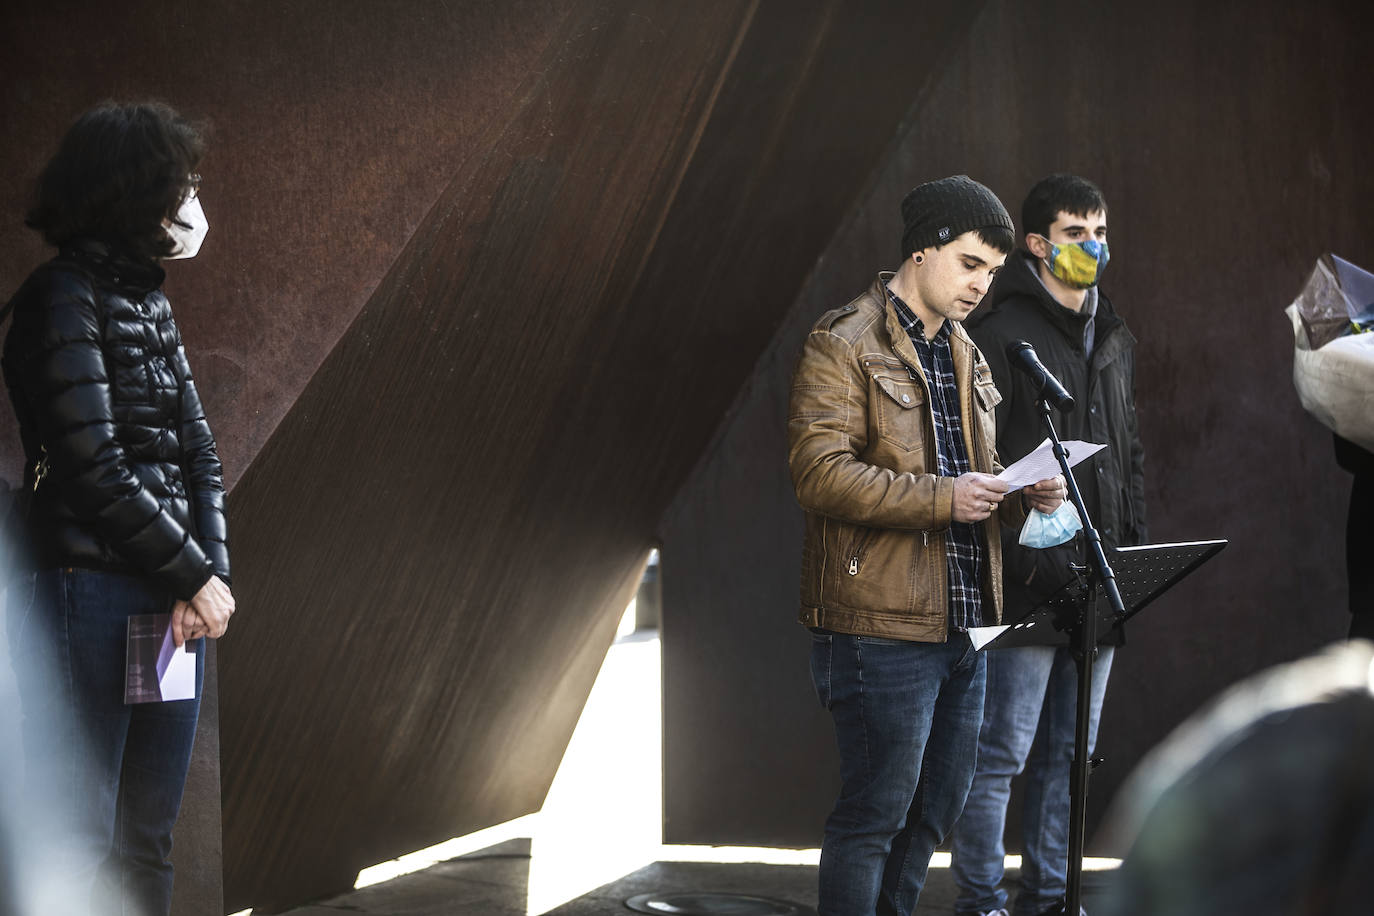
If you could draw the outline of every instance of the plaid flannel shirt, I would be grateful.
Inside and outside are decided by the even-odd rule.
[[[924,373],[934,420],[938,477],[957,477],[971,470],[963,435],[959,396],[949,342],[952,326],[947,319],[932,339],[927,340],[922,322],[897,295],[887,288],[901,325],[908,335],[919,357]],[[962,630],[982,625],[981,590],[983,555],[981,523],[951,522],[946,538],[950,620],[953,629]]]

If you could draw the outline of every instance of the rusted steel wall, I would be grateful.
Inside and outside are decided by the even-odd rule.
[[[419,0],[379,4],[304,0],[282,3],[7,3],[0,14],[0,285],[5,297],[46,253],[38,237],[21,225],[37,173],[72,118],[101,99],[162,98],[213,127],[202,197],[212,229],[197,259],[170,265],[167,285],[232,486],[375,288],[461,164],[486,148],[521,100],[518,94],[545,58],[574,4],[557,0],[451,4]],[[193,767],[176,844],[178,913],[222,913],[217,708],[212,664]],[[20,465],[13,423],[6,410],[0,425],[0,476],[16,480]],[[235,551],[242,618],[272,611],[243,592],[256,577],[246,554]]]
[[[17,222],[30,180],[72,116],[100,98],[158,95],[216,125],[203,199],[213,228],[200,258],[172,266],[168,285],[227,463],[240,615],[220,650],[222,733],[208,708],[178,848],[182,913],[218,909],[215,737],[224,757],[225,906],[268,909],[349,886],[356,868],[538,808],[651,541],[664,534],[669,838],[815,843],[831,777],[829,726],[807,698],[804,633],[792,623],[799,528],[782,465],[780,397],[801,330],[894,259],[897,198],[921,178],[967,170],[1014,202],[1040,173],[1067,167],[1097,177],[1111,200],[1116,254],[1107,285],[1138,332],[1154,531],[1163,538],[1215,533],[1236,539],[1213,576],[1154,613],[1166,623],[1136,634],[1116,673],[1103,749],[1127,760],[1232,675],[1334,635],[1342,480],[1329,467],[1326,440],[1290,396],[1281,306],[1323,247],[1370,263],[1369,187],[1354,158],[1369,139],[1353,37],[1363,24],[1338,5],[1125,12],[1063,2],[1049,9],[766,0],[443,3],[11,4],[0,17],[0,211],[0,285],[12,289],[43,252]],[[733,401],[732,416],[688,489],[678,491]],[[1102,799],[1125,765],[1096,781]]]
[[[1205,699],[1241,676],[1340,637],[1346,626],[1342,543],[1350,478],[1334,467],[1330,435],[1301,410],[1291,384],[1291,333],[1283,311],[1323,250],[1374,266],[1374,187],[1364,155],[1374,137],[1363,54],[1371,13],[1350,3],[1095,5],[1065,1],[1033,5],[989,2],[911,111],[896,148],[829,246],[664,524],[662,566],[665,670],[667,837],[675,842],[817,844],[838,782],[831,724],[812,696],[807,669],[808,634],[795,623],[802,521],[785,476],[785,416],[788,380],[804,333],[819,314],[851,298],[898,257],[898,203],[906,189],[926,179],[966,171],[998,191],[1015,216],[1030,184],[1051,171],[1077,171],[1099,182],[1109,201],[1113,258],[1103,285],[1139,337],[1138,398],[1147,462],[1150,529],[1156,542],[1223,536],[1232,542],[1219,558],[1138,619],[1114,668],[1099,745],[1108,762],[1093,779],[1092,820],[1142,754]]]
[[[39,170],[76,114],[104,99],[160,98],[212,126],[201,197],[212,229],[195,261],[169,265],[167,287],[215,428],[230,483],[236,482],[462,164],[486,149],[509,118],[530,73],[544,64],[551,42],[560,40],[573,0],[449,3],[409,0],[379,5],[358,0],[180,4],[163,0],[140,0],[131,4],[12,2],[0,15],[0,122],[5,130],[0,155],[0,285],[7,297],[46,250],[21,221]],[[3,475],[17,473],[17,452],[7,439]]]
[[[486,143],[453,163],[449,186],[231,494],[243,601],[253,608],[221,648],[227,904],[271,906],[345,886],[359,867],[539,807],[664,512],[844,213],[872,172],[908,103],[910,75],[928,67],[902,56],[919,16],[906,4],[873,2],[862,16],[842,2],[713,2],[688,6],[664,1],[585,4],[573,12]]]

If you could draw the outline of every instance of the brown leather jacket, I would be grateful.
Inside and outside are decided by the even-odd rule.
[[[944,534],[951,520],[954,478],[936,476],[933,419],[921,363],[883,289],[892,274],[881,274],[871,288],[852,302],[824,315],[809,334],[793,379],[789,415],[789,465],[798,500],[807,515],[802,560],[800,623],[834,631],[926,642],[945,642],[948,636],[947,576]],[[990,474],[1002,470],[995,453],[995,407],[1001,399],[987,364],[960,324],[954,323],[950,340],[971,469]],[[993,520],[1019,526],[1026,515],[1020,499],[1012,495],[982,528],[985,543],[984,624],[1001,622],[1001,540],[987,531]]]

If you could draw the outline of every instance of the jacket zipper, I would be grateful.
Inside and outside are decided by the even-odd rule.
[[[864,550],[872,536],[872,531],[870,528],[858,539],[852,549],[848,567],[848,574],[851,576],[857,576],[859,571],[861,561],[863,557]]]

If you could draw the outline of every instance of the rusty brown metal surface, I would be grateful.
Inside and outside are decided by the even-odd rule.
[[[691,297],[707,297],[716,307],[701,316],[715,325],[704,349],[682,348],[662,354],[675,378],[648,412],[665,416],[679,403],[709,403],[714,415],[725,415],[731,401],[720,401],[713,371],[722,355],[751,366],[819,264],[807,239],[818,213],[834,214],[822,235],[828,240],[873,177],[870,168],[891,152],[897,126],[919,92],[940,73],[976,16],[976,6],[925,8],[872,4],[859,16],[850,5],[834,4],[815,11],[826,31],[806,55],[787,53],[803,44],[808,24],[780,6],[749,37],[758,57],[777,60],[763,98],[781,98],[794,109],[768,140],[769,155],[755,158],[738,137],[749,130],[759,91],[745,84],[734,97],[736,122],[721,114],[713,153],[723,164],[698,156],[723,198],[743,198],[745,207],[717,207],[734,218],[717,230],[702,231],[715,217],[706,206],[675,212],[677,239],[664,245],[648,277],[663,291],[651,299],[671,303],[667,313],[692,315]],[[798,835],[809,823],[809,799],[830,794],[831,769],[810,762],[825,759],[824,750],[805,743],[806,729],[781,735],[772,726],[779,686],[806,670],[788,661],[788,639],[758,642],[749,635],[795,602],[796,574],[777,574],[791,568],[800,540],[775,529],[778,507],[794,507],[774,440],[785,424],[750,412],[730,418],[739,438],[713,452],[712,479],[677,496],[679,514],[712,526],[694,527],[681,518],[667,530],[662,573],[666,591],[679,597],[664,618],[665,838],[754,843]],[[801,747],[809,753],[776,772],[766,765],[786,756],[776,749]],[[757,397],[775,389],[756,371],[747,388]],[[680,282],[682,252],[698,268],[688,286]],[[758,677],[772,682],[768,690],[734,692]],[[781,606],[753,600],[784,588]],[[882,228],[900,234],[895,209]],[[737,667],[728,673],[713,670],[724,657]],[[752,749],[746,754],[728,750],[732,740]],[[758,749],[759,741],[779,742],[771,751]],[[691,450],[676,456],[695,464]]]
[[[522,100],[517,95],[561,28],[571,2],[440,3],[418,0],[386,4],[297,0],[289,4],[13,3],[0,11],[0,215],[0,285],[5,297],[46,253],[36,235],[21,225],[33,181],[67,125],[80,111],[105,98],[164,98],[188,114],[211,122],[212,136],[201,196],[213,229],[197,260],[172,264],[167,285],[221,449],[228,482],[236,481],[385,273],[450,179],[457,163],[476,154]],[[176,833],[177,913],[222,913],[219,744],[212,664],[186,799]],[[15,480],[21,464],[12,421],[7,410],[0,425],[0,475]]]
[[[1161,538],[1216,534],[1235,539],[1214,573],[1156,610],[1117,663],[1102,744],[1115,763],[1094,784],[1100,802],[1146,746],[1234,674],[1298,652],[1339,631],[1337,556],[1344,491],[1322,432],[1298,410],[1287,379],[1287,330],[1277,311],[1323,249],[1371,264],[1370,187],[1357,155],[1370,141],[1355,38],[1369,24],[1344,6],[1112,10],[1064,2],[1040,8],[755,0],[369,4],[300,0],[284,4],[10,5],[0,17],[0,210],[18,215],[30,179],[72,115],[102,97],[158,95],[216,124],[204,195],[212,230],[202,257],[172,267],[169,289],[227,462],[240,616],[219,651],[226,908],[280,906],[350,886],[358,868],[538,808],[651,541],[664,535],[668,838],[708,842],[816,843],[834,773],[828,722],[807,696],[804,632],[793,623],[799,518],[785,489],[780,398],[800,331],[893,260],[900,193],[922,178],[968,171],[1012,202],[1042,173],[1066,167],[1098,178],[1113,206],[1114,261],[1106,284],[1142,340],[1140,368],[1153,530]],[[200,866],[215,855],[213,715],[208,717],[177,853]],[[0,225],[0,284],[13,288],[42,252],[14,218]],[[183,868],[180,912],[212,912],[220,900],[213,869]],[[685,491],[678,491],[727,411],[731,418]],[[1309,483],[1301,492],[1274,486],[1275,468]]]
[[[1298,291],[1318,254],[1329,249],[1359,263],[1374,264],[1374,187],[1364,155],[1374,137],[1362,45],[1371,13],[1340,1],[1311,4],[1095,6],[1063,1],[1031,7],[1000,1],[987,4],[951,59],[912,110],[898,147],[825,251],[784,324],[665,523],[663,550],[667,837],[674,842],[817,844],[838,780],[830,722],[811,692],[807,668],[808,634],[795,623],[802,519],[784,479],[787,383],[803,336],[817,316],[849,299],[896,258],[898,203],[906,189],[929,178],[963,171],[988,183],[1017,215],[1027,187],[1051,171],[1073,170],[1099,181],[1109,201],[1113,259],[1103,284],[1139,338],[1138,397],[1147,461],[1150,528],[1155,541],[1225,536],[1232,544],[1219,558],[1141,616],[1115,663],[1098,747],[1109,763],[1096,771],[1089,815],[1092,822],[1140,756],[1211,694],[1262,666],[1295,657],[1345,633],[1342,536],[1349,478],[1335,468],[1329,434],[1300,409],[1291,384],[1291,331],[1281,310]]]
[[[114,5],[83,0],[56,5],[24,1],[0,10],[0,243],[0,295],[6,297],[46,252],[37,236],[21,224],[35,178],[70,121],[101,99],[162,98],[189,115],[208,121],[212,131],[201,196],[212,229],[195,261],[170,265],[167,287],[218,437],[228,482],[236,482],[463,162],[480,153],[521,102],[518,93],[561,31],[574,0],[445,3],[434,0],[400,0],[380,6],[360,0],[181,4],[152,0]],[[13,479],[20,463],[9,421],[0,426],[0,475]]]
[[[245,619],[222,649],[226,883],[229,906],[274,904],[339,887],[365,864],[538,808],[661,515],[844,211],[870,174],[908,102],[907,79],[929,65],[903,57],[914,16],[903,4],[874,4],[866,16],[845,15],[842,3],[722,3],[709,9],[638,3],[588,6],[567,23],[566,38],[522,95],[526,101],[480,155],[459,165],[450,187],[237,488],[230,500],[241,562],[250,564],[239,591],[272,612]],[[304,653],[296,669],[275,671],[258,660],[282,658],[287,643]],[[288,704],[283,696],[315,682],[328,686]]]
[[[453,170],[450,187],[232,495],[244,599],[267,612],[246,619],[222,651],[226,887],[229,905],[277,905],[349,886],[358,867],[539,807],[614,628],[615,615],[634,587],[656,510],[653,493],[634,488],[622,474],[645,427],[631,416],[618,439],[580,438],[576,448],[548,449],[554,430],[588,424],[581,404],[615,404],[618,377],[635,353],[581,346],[622,316],[752,8],[748,3],[720,2],[687,10],[671,4],[588,4],[567,22],[563,39],[531,74],[519,107]]]

